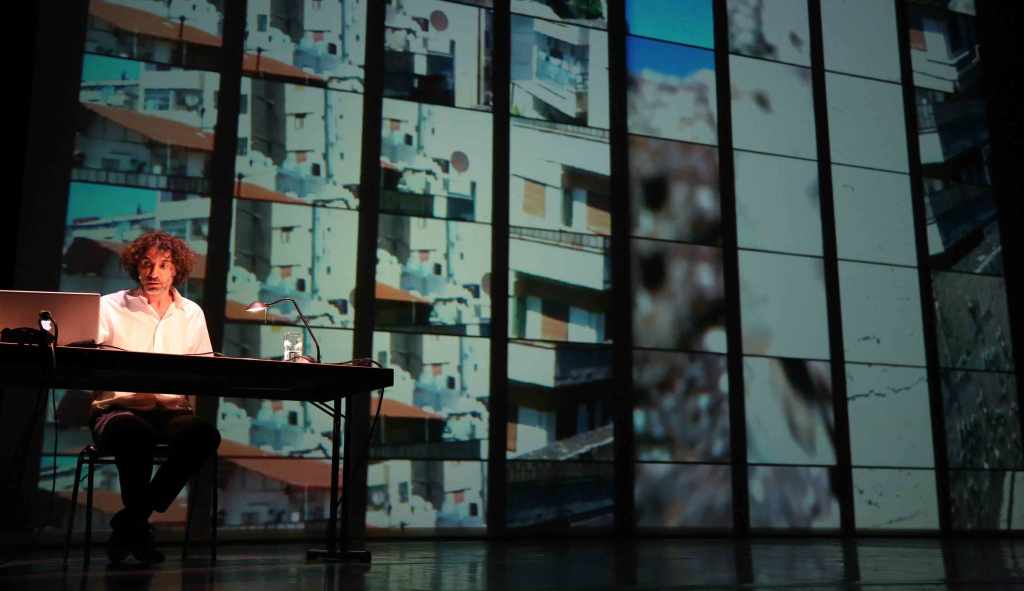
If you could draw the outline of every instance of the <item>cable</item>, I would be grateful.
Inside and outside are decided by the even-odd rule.
[[[53,412],[54,429],[53,438],[53,446],[51,478],[51,494],[49,498],[47,513],[48,517],[40,526],[40,530],[48,524],[52,523],[54,519],[54,502],[56,493],[57,459],[59,435],[57,421],[56,392],[50,387],[44,390],[42,405],[44,410],[46,405],[46,398],[49,398]],[[59,325],[49,310],[40,310],[39,315],[39,326],[46,334],[44,340],[48,341],[50,356],[50,384],[54,383],[56,379],[56,347],[59,337]],[[45,420],[42,434],[45,436]]]
[[[206,351],[208,352],[190,353],[182,353],[181,356],[208,356],[212,355],[215,357],[226,357],[227,355],[223,353],[215,351]],[[136,353],[140,351],[134,351],[108,344],[104,344],[97,344],[97,348],[102,349],[110,349],[120,351]]]

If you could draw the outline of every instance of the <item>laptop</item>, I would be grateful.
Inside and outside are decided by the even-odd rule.
[[[95,342],[98,337],[99,325],[100,293],[90,293],[28,291],[0,290],[0,328],[25,328],[40,329],[39,314],[42,310],[49,311],[58,328],[58,345],[95,346]]]

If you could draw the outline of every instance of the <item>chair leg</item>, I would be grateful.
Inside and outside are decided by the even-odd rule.
[[[84,551],[84,558],[83,569],[87,570],[90,564],[91,552],[92,519],[93,507],[94,475],[95,465],[94,458],[89,458],[88,462],[87,485],[86,527],[85,528]]]
[[[83,460],[83,454],[80,453],[77,460],[69,515],[64,547],[63,562],[63,568],[67,569],[73,527],[76,512]]]

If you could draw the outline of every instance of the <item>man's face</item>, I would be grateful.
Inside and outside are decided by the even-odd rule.
[[[157,296],[169,293],[176,273],[176,269],[170,251],[160,250],[152,246],[143,259],[139,262],[138,271],[140,287],[147,296]]]

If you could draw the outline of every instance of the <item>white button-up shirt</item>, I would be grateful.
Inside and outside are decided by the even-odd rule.
[[[172,288],[172,303],[162,318],[157,312],[137,290],[124,290],[103,296],[100,305],[100,321],[98,343],[131,351],[178,354],[212,354],[212,347],[203,311],[199,305],[183,296]],[[170,410],[178,410],[192,408],[184,395],[117,392],[98,392],[92,406],[94,410],[105,410],[111,408],[120,408],[136,410],[150,410],[158,407]]]

